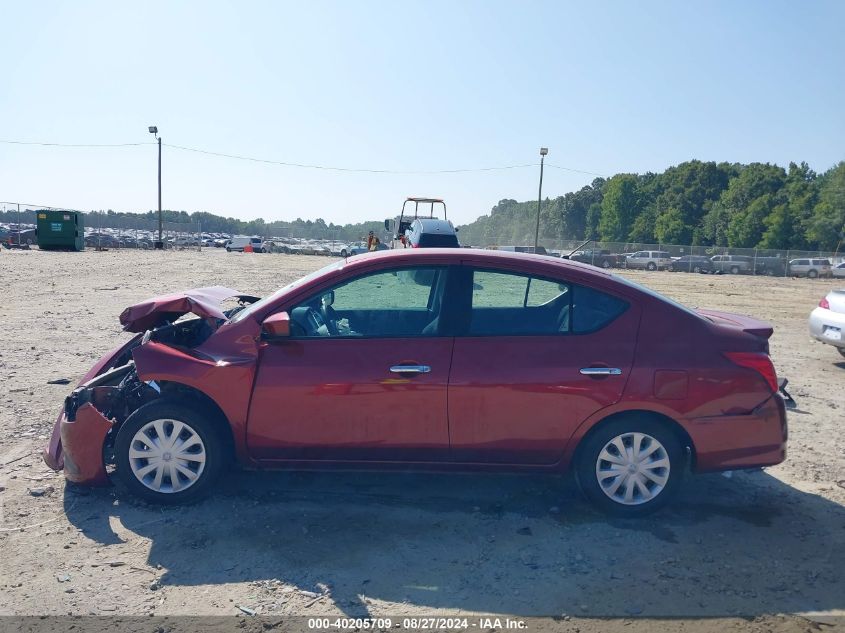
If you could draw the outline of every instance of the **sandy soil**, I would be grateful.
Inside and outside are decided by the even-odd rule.
[[[532,476],[232,472],[214,497],[189,508],[162,508],[145,505],[113,489],[70,488],[38,456],[69,386],[47,384],[63,377],[75,383],[98,357],[124,338],[116,317],[127,304],[167,290],[219,284],[262,295],[328,262],[322,257],[228,254],[212,249],[204,252],[87,252],[79,254],[4,251],[0,256],[0,580],[0,614],[237,615],[241,606],[263,615],[310,615],[387,616],[483,613],[562,616],[553,625],[564,630],[678,630],[796,631],[841,628],[845,611],[845,437],[845,362],[834,349],[808,341],[806,316],[826,292],[842,282],[658,273],[625,273],[685,303],[751,314],[776,324],[771,351],[780,374],[789,378],[800,409],[791,413],[789,461],[763,472],[693,477],[672,507],[645,521],[614,521],[596,514],[578,497],[572,482]]]

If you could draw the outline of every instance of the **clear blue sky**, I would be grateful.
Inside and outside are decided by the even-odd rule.
[[[157,124],[166,143],[282,161],[392,170],[435,170],[535,163],[540,145],[550,147],[549,163],[600,173],[658,171],[687,159],[778,162],[805,160],[821,172],[845,157],[845,1],[802,2],[463,2],[26,2],[1,0],[0,139],[65,143],[127,143],[152,141],[146,126]],[[531,199],[537,196],[538,168],[461,174],[395,175],[315,171],[205,156],[164,147],[164,207],[272,219],[316,218],[344,222],[393,216],[406,195],[444,196],[456,221],[469,222],[503,198]],[[156,147],[60,148],[0,144],[0,198],[82,209],[148,210],[156,207]],[[593,176],[546,168],[544,195],[555,196],[588,184]]]

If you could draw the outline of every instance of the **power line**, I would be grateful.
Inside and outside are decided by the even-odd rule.
[[[588,175],[591,175],[604,178],[608,178],[607,175],[573,168],[551,164],[547,163],[546,166],[561,170]]]
[[[533,163],[501,166],[436,170],[399,170],[364,168],[352,168],[280,161],[217,152],[163,143],[165,147],[203,154],[240,160],[292,167],[334,171],[401,175],[422,174],[438,174],[495,171],[516,169],[537,166]]]
[[[104,144],[71,144],[61,143],[39,142],[20,141],[10,140],[0,140],[0,143],[5,144],[19,145],[40,146],[62,147],[75,148],[93,148],[116,147],[138,146],[155,144],[154,142],[132,143]]]
[[[305,169],[354,173],[363,173],[399,175],[449,174],[500,171],[538,167],[540,163],[528,163],[511,165],[432,170],[402,170],[367,168],[355,168],[323,165],[266,159],[242,155],[225,153],[166,143],[161,143],[166,147],[178,150],[237,160]],[[117,143],[107,144],[78,144],[43,142],[7,140],[0,139],[0,144],[53,147],[78,148],[110,148],[155,145],[155,142]],[[553,164],[547,164],[548,167],[569,172],[608,178],[604,174]]]

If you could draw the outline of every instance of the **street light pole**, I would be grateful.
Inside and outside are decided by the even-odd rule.
[[[540,215],[542,196],[543,171],[544,165],[544,158],[548,153],[548,148],[540,147],[541,162],[541,166],[539,183],[538,204],[534,248],[534,253],[537,253],[539,236]]]
[[[163,249],[162,224],[161,186],[161,160],[162,140],[160,136],[158,136],[158,130],[156,126],[150,126],[148,131],[156,136],[158,144],[158,239],[154,245],[154,249]]]

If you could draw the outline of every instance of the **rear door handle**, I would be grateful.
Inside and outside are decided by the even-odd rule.
[[[582,375],[593,376],[620,375],[622,372],[620,368],[598,367],[586,367],[579,370]]]
[[[428,373],[431,371],[431,367],[426,365],[395,365],[390,367],[390,371],[393,373],[405,374],[410,373],[418,373],[416,374]]]

